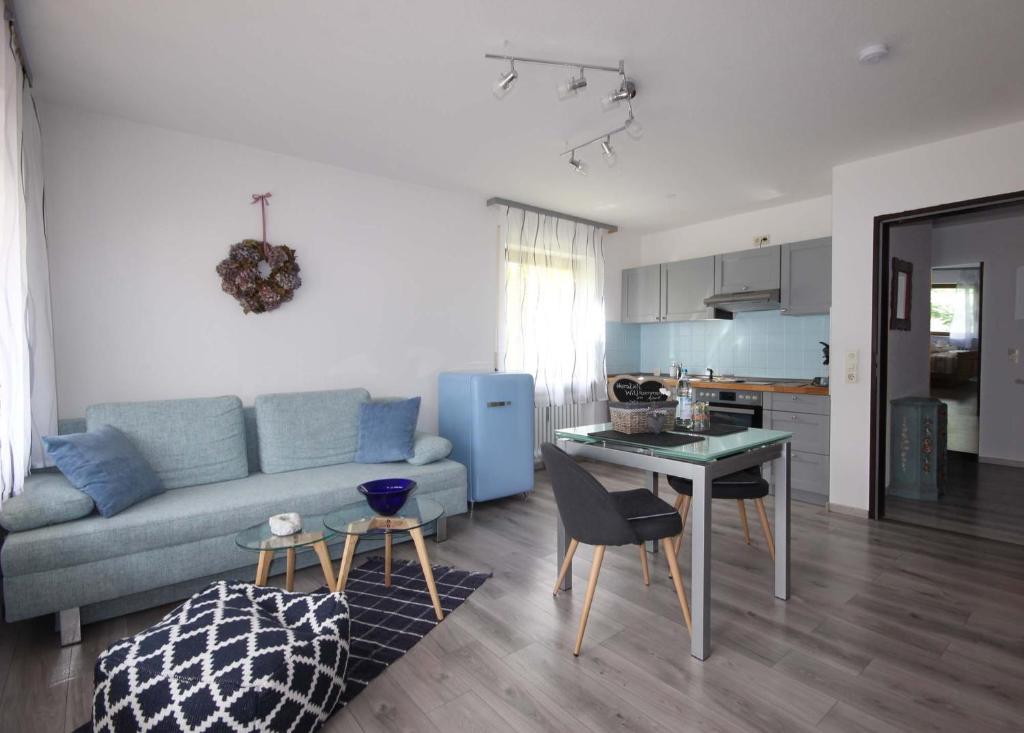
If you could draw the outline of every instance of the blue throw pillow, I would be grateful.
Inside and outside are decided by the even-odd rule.
[[[126,435],[112,426],[103,425],[94,431],[42,438],[47,451],[61,471],[75,487],[90,496],[102,516],[111,517],[136,503],[162,492],[163,488],[158,477],[136,447]]]
[[[359,405],[358,445],[355,461],[359,463],[380,463],[406,460],[414,455],[414,438],[421,398],[417,397],[411,399],[382,402],[369,402]]]

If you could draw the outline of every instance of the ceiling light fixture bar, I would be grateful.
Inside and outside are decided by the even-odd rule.
[[[624,74],[624,61],[620,60],[618,66],[613,67],[611,66],[588,64],[570,61],[564,61],[545,59],[499,54],[492,54],[488,53],[483,56],[488,59],[504,60],[516,63],[538,64],[545,65],[602,71],[619,74]]]
[[[601,141],[606,141],[613,135],[626,131],[627,127],[623,125],[612,130],[599,135],[582,143],[576,144],[564,151],[560,156],[570,155],[580,149]]]

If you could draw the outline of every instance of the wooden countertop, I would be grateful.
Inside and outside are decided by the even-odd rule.
[[[699,388],[744,391],[753,391],[795,394],[821,395],[826,396],[830,393],[827,386],[820,386],[788,383],[784,382],[773,382],[756,384],[744,382],[710,381],[691,380],[691,386]]]

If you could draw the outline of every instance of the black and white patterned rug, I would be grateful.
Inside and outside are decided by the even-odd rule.
[[[383,578],[384,560],[380,556],[367,558],[362,565],[350,572],[345,591],[351,618],[351,637],[345,689],[334,712],[345,706],[389,666],[406,653],[438,624],[420,566],[417,562],[394,561],[392,567],[392,586],[386,589]],[[490,577],[489,573],[472,572],[444,566],[433,566],[435,581],[443,610],[446,616],[455,610]],[[90,721],[76,729],[73,733],[88,733],[93,729]],[[328,592],[324,585],[317,592]]]
[[[351,638],[345,690],[338,705],[338,710],[350,701],[389,666],[407,652],[438,624],[420,565],[415,562],[394,561],[392,567],[392,588],[384,587],[384,562],[382,557],[370,557],[358,568],[351,571],[345,588],[351,617]],[[460,606],[491,574],[472,572],[444,566],[432,566],[442,609],[446,616]]]

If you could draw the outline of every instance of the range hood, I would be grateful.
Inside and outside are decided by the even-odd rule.
[[[750,311],[773,310],[780,308],[780,289],[771,289],[767,290],[745,291],[719,294],[706,298],[704,302],[706,306],[731,312],[745,312]]]

